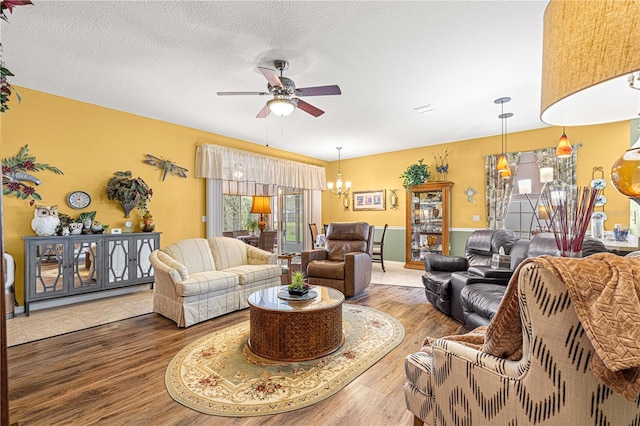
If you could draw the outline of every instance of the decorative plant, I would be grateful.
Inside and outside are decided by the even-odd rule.
[[[131,171],[117,171],[107,184],[106,191],[108,199],[120,202],[127,218],[132,209],[138,206],[143,213],[146,213],[148,203],[153,195],[153,190],[139,177],[133,179]]]
[[[248,231],[253,232],[258,228],[258,220],[255,218],[247,218],[245,221],[245,226]]]
[[[56,174],[64,174],[61,170],[56,167],[43,163],[36,163],[36,156],[30,156],[28,145],[23,145],[16,156],[6,158],[2,160],[2,171],[3,195],[13,194],[18,198],[25,200],[31,196],[30,206],[33,206],[36,200],[41,201],[41,196],[37,193],[35,188],[26,182],[31,182],[36,185],[40,185],[41,181],[29,173],[45,170],[50,171]]]
[[[8,82],[7,77],[11,77],[15,75],[10,70],[5,67],[4,61],[0,57],[0,113],[9,110],[8,102],[13,89],[19,103],[21,99],[19,95]],[[31,4],[33,3],[29,0],[2,0],[0,3],[0,18],[8,23],[8,18],[5,12],[7,10],[12,14],[13,7]],[[0,55],[1,53],[1,44],[0,42]]]
[[[305,277],[302,271],[295,271],[291,276],[291,282],[288,287],[288,290],[303,290],[308,287],[309,287],[309,284],[305,283]]]
[[[403,186],[409,191],[411,187],[425,183],[429,179],[430,175],[427,165],[423,163],[423,159],[420,159],[417,163],[410,165],[400,176],[403,180]]]

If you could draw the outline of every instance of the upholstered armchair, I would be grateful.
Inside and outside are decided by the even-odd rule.
[[[427,254],[424,259],[425,273],[422,278],[427,300],[436,308],[446,314],[452,316],[459,321],[463,321],[462,314],[462,308],[459,302],[459,297],[453,297],[451,289],[451,276],[453,272],[467,271],[476,276],[491,278],[499,278],[505,271],[492,270],[491,265],[492,255],[498,253],[501,247],[508,254],[516,239],[513,232],[505,229],[499,230],[482,230],[474,231],[469,237],[466,243],[464,256],[446,256],[439,254]]]
[[[414,414],[414,425],[488,425],[636,425],[640,416],[640,400],[638,396],[640,347],[632,336],[637,327],[629,327],[627,322],[636,323],[638,313],[638,299],[618,297],[629,289],[635,296],[634,283],[640,273],[640,262],[607,254],[598,254],[589,259],[562,259],[546,257],[526,260],[514,275],[498,313],[486,331],[439,339],[426,339],[423,351],[411,354],[405,359],[405,380],[404,389],[407,408]],[[590,297],[598,304],[601,299],[594,289],[609,289],[615,287],[604,309],[609,316],[612,306],[629,316],[625,324],[616,317],[604,327],[600,316],[589,317],[595,311],[586,299]],[[575,283],[581,283],[590,291],[574,293]],[[601,340],[592,340],[591,335],[599,335]],[[624,341],[630,346],[618,345]]]
[[[346,223],[331,223],[328,227],[327,231],[325,248],[301,252],[302,271],[306,274],[310,284],[331,287],[339,290],[347,297],[353,296],[364,290],[370,284],[372,268],[372,256],[374,227],[362,222],[350,222]]]

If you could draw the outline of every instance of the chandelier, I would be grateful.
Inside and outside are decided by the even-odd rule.
[[[338,153],[338,171],[335,184],[335,190],[334,187],[334,182],[327,182],[327,187],[329,191],[335,194],[339,197],[343,195],[346,197],[350,191],[351,185],[350,181],[345,182],[345,189],[343,192],[342,188],[343,184],[341,176],[341,168],[340,151],[343,147],[337,147]]]

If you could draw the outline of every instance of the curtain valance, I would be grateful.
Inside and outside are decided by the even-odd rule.
[[[324,190],[326,185],[325,169],[321,167],[222,146],[207,144],[197,146],[195,176],[200,178],[221,179],[229,190],[228,192],[252,195],[255,187],[269,188],[278,186],[314,190]]]

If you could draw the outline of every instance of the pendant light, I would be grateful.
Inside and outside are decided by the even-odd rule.
[[[640,83],[640,28],[637,17],[638,2],[633,0],[572,1],[551,0],[546,8],[544,19],[541,94],[541,121],[553,125],[589,125],[622,121],[637,118]],[[611,169],[611,181],[617,190],[640,204],[640,143],[636,143],[615,162]]]
[[[500,104],[502,113],[498,117],[502,120],[501,133],[501,148],[502,152],[498,159],[497,164],[497,169],[500,173],[502,178],[511,178],[511,172],[506,155],[507,143],[507,126],[506,119],[514,115],[511,113],[504,113],[504,103],[508,102],[512,99],[509,97],[503,97],[495,100],[494,103],[496,104]]]
[[[563,126],[563,133],[556,148],[556,158],[566,158],[571,156],[573,152],[573,149],[571,145],[565,132],[565,128]]]

